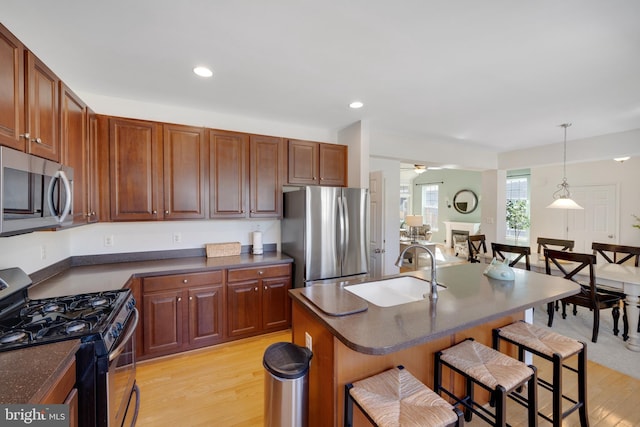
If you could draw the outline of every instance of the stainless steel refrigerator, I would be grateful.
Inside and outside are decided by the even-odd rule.
[[[284,209],[281,227],[281,251],[294,259],[294,287],[303,287],[314,281],[360,275],[368,273],[369,255],[369,196],[368,189],[334,187],[306,186],[296,191],[284,192]]]

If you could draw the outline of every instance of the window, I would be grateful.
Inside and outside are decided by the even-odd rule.
[[[432,230],[438,230],[438,216],[439,186],[436,184],[424,184],[422,187],[422,214],[424,223],[431,225]]]
[[[530,175],[520,173],[517,175],[507,176],[506,183],[506,202],[513,201],[524,200],[526,204],[526,214],[527,218],[530,218],[529,187],[529,181]],[[523,241],[528,242],[530,237],[529,232],[529,227],[517,230],[517,234],[515,228],[510,228],[508,222],[507,224],[506,237],[508,241]]]

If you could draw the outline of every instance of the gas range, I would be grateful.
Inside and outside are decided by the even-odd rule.
[[[27,291],[32,282],[29,276],[19,268],[0,270],[0,352],[47,344],[65,340],[78,339],[81,343],[76,355],[76,387],[78,391],[78,425],[87,426],[106,427],[134,425],[139,407],[139,390],[135,382],[135,333],[139,317],[131,291],[124,289],[30,300]]]
[[[0,315],[0,351],[9,350],[70,339],[80,339],[84,342],[94,340],[97,344],[96,351],[103,354],[108,352],[114,344],[135,304],[130,289],[117,290],[34,300],[25,299],[22,303],[16,304],[13,309]]]

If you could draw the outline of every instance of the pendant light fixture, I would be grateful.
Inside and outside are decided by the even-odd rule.
[[[571,199],[569,189],[569,185],[566,176],[566,140],[567,128],[571,126],[571,123],[564,123],[559,126],[564,128],[564,150],[563,173],[563,181],[557,186],[558,190],[553,193],[553,197],[555,200],[546,208],[561,209],[584,209]]]

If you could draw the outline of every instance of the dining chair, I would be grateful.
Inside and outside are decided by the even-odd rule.
[[[575,241],[571,240],[540,237],[539,237],[537,239],[537,253],[540,260],[544,255],[542,251],[544,249],[553,249],[565,251],[572,251],[575,245]],[[558,301],[555,304],[555,310],[558,311],[559,307]]]
[[[491,244],[492,252],[492,256],[499,260],[503,261],[507,258],[508,254],[515,254],[519,256],[509,260],[509,266],[514,267],[524,256],[526,270],[531,270],[530,259],[531,249],[529,247],[496,243],[492,242]]]
[[[612,309],[614,335],[619,335],[618,322],[620,315],[620,304],[622,297],[609,293],[599,292],[596,287],[596,277],[595,272],[596,256],[592,254],[578,253],[548,249],[544,249],[545,263],[545,270],[547,275],[560,275],[579,284],[581,288],[579,293],[562,299],[562,318],[566,320],[566,304],[572,304],[589,308],[593,313],[593,319],[592,342],[597,342],[599,327],[600,311],[606,309]],[[576,276],[587,267],[589,274],[588,283],[581,283]],[[552,326],[554,315],[553,302],[548,302],[548,327]],[[624,328],[628,330],[626,313],[623,317]]]
[[[592,245],[593,255],[600,255],[603,259],[609,263],[623,264],[629,260],[634,259],[635,268],[639,266],[640,256],[640,247],[593,242]]]
[[[543,255],[542,249],[552,249],[566,251],[573,251],[575,245],[575,241],[571,240],[560,239],[539,237],[537,239],[537,254]]]
[[[597,256],[599,254],[603,259],[609,263],[622,264],[634,258],[634,263],[635,267],[639,267],[640,251],[640,247],[593,242],[592,245],[593,254]],[[625,301],[626,295],[622,292],[606,288],[600,288],[599,290],[603,292],[610,293],[621,296]],[[628,340],[628,330],[624,327],[623,334],[623,339]],[[640,323],[639,321],[638,331],[640,331]]]
[[[475,235],[470,235],[467,240],[468,244],[468,261],[472,263],[480,263],[479,254],[487,254],[486,243],[486,236],[483,234],[479,234]]]

